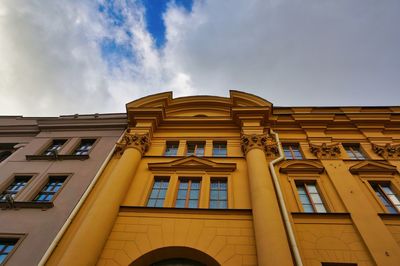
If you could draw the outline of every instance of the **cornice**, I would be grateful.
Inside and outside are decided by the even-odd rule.
[[[394,174],[398,172],[396,167],[390,164],[381,162],[371,161],[363,161],[359,163],[354,165],[349,169],[352,174],[356,174],[371,173],[371,174],[375,173],[390,174]]]
[[[316,161],[302,160],[287,160],[281,164],[279,171],[282,173],[293,173],[297,174],[302,173],[316,174],[320,174],[324,172],[324,168],[322,164],[321,163]]]

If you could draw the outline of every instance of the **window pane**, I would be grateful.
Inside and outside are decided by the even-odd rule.
[[[180,184],[180,189],[187,189],[188,187],[188,181],[181,181]]]
[[[163,207],[163,200],[158,199],[156,202],[155,207]]]
[[[317,212],[320,213],[326,213],[326,210],[323,204],[316,204],[315,207]]]
[[[155,205],[156,200],[154,199],[149,199],[147,206],[150,207],[154,207]]]
[[[210,208],[218,208],[218,202],[216,201],[212,201],[214,200],[210,201]]]
[[[313,213],[314,211],[313,207],[311,206],[313,205],[303,204],[303,206],[304,212],[309,213]]]
[[[184,208],[185,206],[185,200],[179,200],[181,199],[177,200],[176,201],[176,205],[174,205],[178,208]]]
[[[214,190],[210,191],[210,198],[213,200],[217,200],[218,198],[218,191]]]
[[[313,184],[308,184],[307,187],[309,193],[318,193],[318,192],[315,185]]]
[[[191,189],[200,189],[200,182],[198,181],[192,181],[191,185]]]
[[[223,200],[227,200],[227,192],[225,191],[220,191],[219,196],[220,199]]]
[[[190,199],[198,199],[199,197],[199,190],[191,190],[190,193]]]
[[[186,199],[186,192],[188,191],[184,190],[180,190],[179,189],[177,198],[180,199]]]
[[[311,198],[313,202],[313,203],[318,204],[318,203],[322,203],[322,201],[319,195],[317,194],[310,194]]]
[[[187,207],[192,208],[197,208],[198,206],[198,201],[196,200],[189,200],[189,206]]]
[[[219,208],[221,208],[226,209],[227,207],[227,201],[220,201],[219,204]]]
[[[300,201],[304,204],[309,204],[310,202],[310,201],[307,195],[299,195],[300,197]]]

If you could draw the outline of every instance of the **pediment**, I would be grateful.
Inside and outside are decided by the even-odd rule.
[[[354,165],[349,169],[351,173],[355,174],[366,173],[380,173],[393,174],[397,173],[397,168],[394,166],[387,163],[379,162],[368,161],[364,161]]]
[[[293,161],[288,160],[283,163],[280,168],[280,172],[285,173],[309,173],[320,174],[324,172],[324,167],[319,162],[311,161],[305,161],[303,160],[299,161],[291,160]]]
[[[169,170],[167,171],[176,170],[196,170],[209,171],[213,171],[220,172],[218,171],[229,172],[233,172],[236,168],[236,163],[220,163],[207,159],[194,156],[190,156],[185,158],[181,158],[170,162],[164,163],[148,163],[148,168],[153,171],[155,170],[158,171]]]

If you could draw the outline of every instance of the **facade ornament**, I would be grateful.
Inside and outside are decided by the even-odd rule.
[[[314,155],[320,159],[335,159],[339,158],[341,152],[339,147],[339,143],[327,144],[328,143],[323,143],[319,145],[315,144],[310,144],[310,150]]]
[[[247,152],[254,148],[262,149],[265,153],[267,157],[276,157],[279,153],[278,145],[274,139],[268,136],[268,134],[252,134],[250,135],[242,134],[241,139],[241,144],[242,150],[244,154],[247,154]]]
[[[372,147],[374,152],[378,155],[386,159],[400,159],[400,144],[395,145],[388,143],[384,145],[382,145],[374,144],[373,142]]]
[[[150,145],[150,139],[148,134],[127,133],[126,132],[121,141],[116,144],[116,147],[115,152],[120,155],[122,155],[127,148],[134,148],[140,151],[142,155],[147,151]]]

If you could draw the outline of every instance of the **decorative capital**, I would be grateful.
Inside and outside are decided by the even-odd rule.
[[[310,151],[316,156],[320,159],[337,159],[339,156],[341,152],[340,151],[339,145],[338,143],[330,144],[323,143],[320,145],[314,144],[310,144]]]
[[[243,134],[241,137],[241,145],[243,153],[246,154],[252,149],[256,148],[260,149],[264,151],[267,157],[274,157],[278,155],[279,153],[278,145],[274,139],[270,137],[266,134],[253,134],[249,135]]]
[[[142,155],[147,151],[150,145],[150,139],[148,134],[141,134],[133,133],[135,134],[127,133],[123,136],[123,137],[121,141],[116,144],[116,148],[115,152],[120,155],[122,155],[127,148],[134,148],[140,151]]]
[[[400,144],[394,145],[388,143],[384,145],[372,144],[373,151],[380,156],[386,159],[400,159]]]

